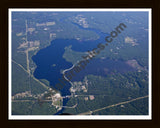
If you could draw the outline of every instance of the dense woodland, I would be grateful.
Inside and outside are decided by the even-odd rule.
[[[65,112],[75,114],[77,114],[101,108],[121,102],[122,102],[144,96],[148,95],[148,78],[146,72],[130,72],[123,74],[124,75],[117,73],[119,74],[110,75],[106,77],[96,76],[91,75],[87,76],[88,81],[89,79],[88,91],[86,92],[81,91],[76,93],[76,95],[80,95],[80,96],[73,98],[70,99],[67,104],[69,105],[73,105],[77,103],[78,103],[78,106],[74,109],[65,109],[64,113]],[[133,115],[139,115],[143,114],[147,115],[148,113],[148,102],[148,98],[137,101],[132,102],[134,103],[129,103],[129,105],[123,105],[127,107],[121,109],[119,106],[119,109],[114,108],[109,110],[107,109],[102,112],[100,111],[92,114],[107,114],[111,115],[116,113],[118,114],[122,114],[124,115],[129,113]],[[86,101],[83,99],[89,95],[94,95],[95,99],[93,100],[88,100]]]

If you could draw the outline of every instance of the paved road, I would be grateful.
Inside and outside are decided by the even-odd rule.
[[[78,114],[79,115],[89,115],[95,112],[103,110],[109,108],[114,107],[120,105],[125,104],[138,100],[145,98],[149,97],[148,96],[147,94],[147,96],[139,97],[128,101],[122,102],[115,104],[111,105],[98,109],[91,111],[86,112]]]

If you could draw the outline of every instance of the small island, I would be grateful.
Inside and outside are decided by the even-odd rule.
[[[53,64],[52,67],[55,67],[56,65],[57,64]]]

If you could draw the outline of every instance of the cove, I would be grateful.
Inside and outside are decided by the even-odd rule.
[[[94,75],[106,77],[111,74],[114,75],[115,73],[119,73],[123,74],[130,71],[136,71],[136,69],[127,64],[125,61],[119,60],[112,60],[108,58],[103,59],[97,58],[99,59],[93,59],[89,62],[85,68],[86,69],[82,69],[78,74],[77,72],[71,81],[73,82],[74,81],[82,81],[86,75],[90,75],[88,74]]]

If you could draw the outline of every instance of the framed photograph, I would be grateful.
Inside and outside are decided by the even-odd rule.
[[[129,120],[136,119],[152,119],[152,111],[151,78],[152,74],[151,69],[152,65],[151,60],[151,52],[152,43],[151,38],[152,24],[151,26],[152,9],[115,9],[97,9],[95,8],[89,9],[17,9],[8,9],[9,13],[9,98],[9,119],[70,119],[74,120],[81,119],[85,119],[89,120],[94,119],[106,120],[115,119],[125,119]]]

